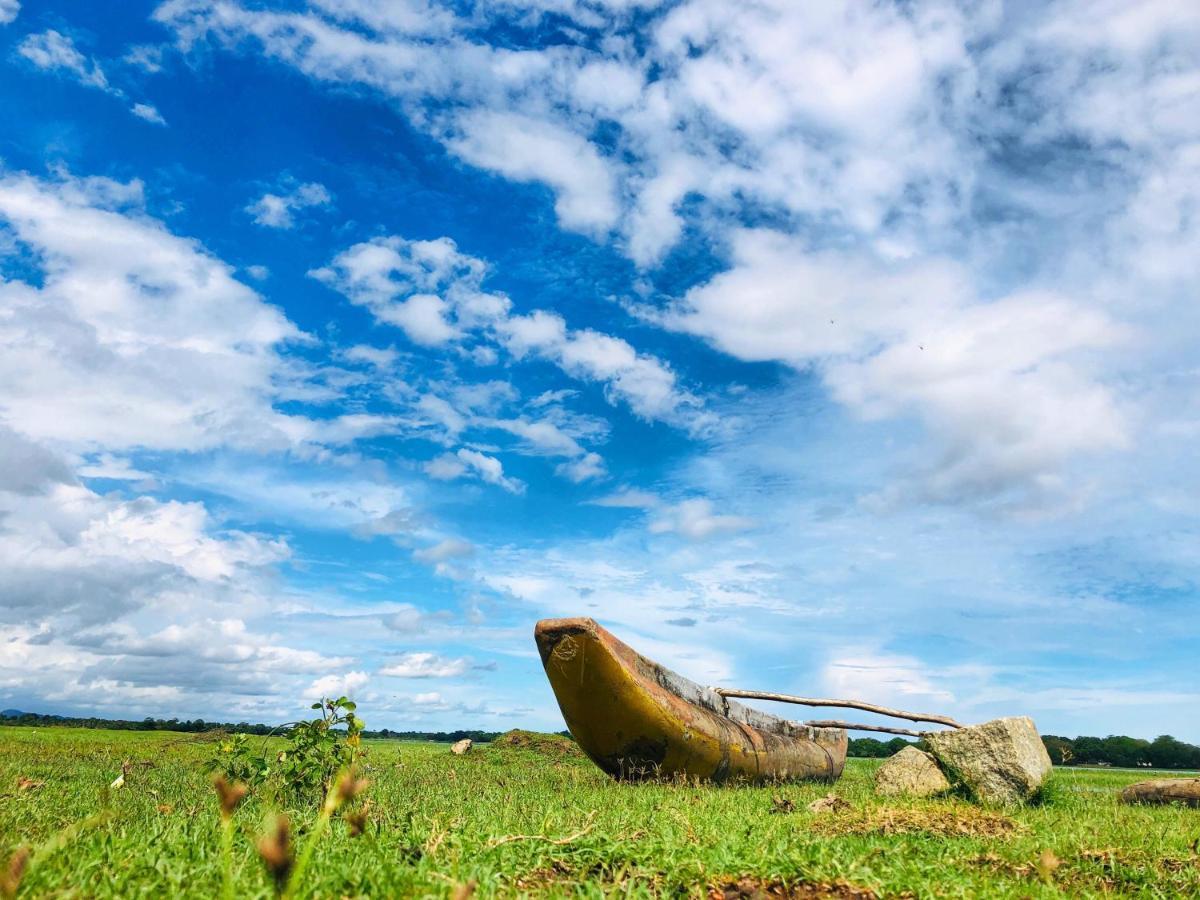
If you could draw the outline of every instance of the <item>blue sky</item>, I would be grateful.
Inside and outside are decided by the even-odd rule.
[[[284,720],[321,693],[353,693],[373,728],[562,727],[530,636],[542,616],[591,614],[642,651],[704,683],[873,699],[977,720],[1025,712],[1047,733],[1165,733],[1200,741],[1195,665],[1200,524],[1200,306],[1200,14],[1174,3],[738,4],[707,0],[510,0],[500,3],[338,0],[175,0],[110,4],[0,0],[0,704],[46,711]]]

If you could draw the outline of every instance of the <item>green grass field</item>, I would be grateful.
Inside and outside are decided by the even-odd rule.
[[[852,760],[839,784],[744,787],[613,783],[569,747],[547,751],[491,746],[455,758],[443,744],[375,742],[368,756],[370,820],[364,835],[351,838],[346,821],[336,820],[318,846],[300,895],[328,897],[440,897],[474,881],[476,896],[752,896],[761,884],[771,896],[890,897],[1200,896],[1200,811],[1175,808],[1131,808],[1116,804],[1115,792],[1146,772],[1057,771],[1040,805],[1011,812],[985,811],[958,799],[915,802],[881,801],[870,792],[875,761]],[[22,844],[33,850],[19,897],[218,896],[222,885],[219,818],[214,791],[200,765],[212,750],[189,735],[6,727],[0,731],[0,865]],[[236,812],[234,842],[236,897],[270,897],[273,889],[254,846],[274,812],[253,797]],[[315,808],[288,810],[299,843],[315,817]],[[814,813],[808,805],[832,791],[849,805]],[[109,789],[125,761],[132,764],[123,787]]]

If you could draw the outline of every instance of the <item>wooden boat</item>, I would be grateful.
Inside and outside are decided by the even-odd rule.
[[[588,617],[539,621],[534,632],[542,662],[570,732],[584,752],[604,771],[619,779],[684,776],[716,781],[794,779],[835,780],[842,774],[847,748],[847,734],[843,728],[814,727],[789,721],[746,707],[668,670],[634,651]]]

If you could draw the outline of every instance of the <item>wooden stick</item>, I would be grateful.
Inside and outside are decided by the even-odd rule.
[[[886,716],[907,719],[913,721],[926,721],[945,725],[955,728],[962,728],[961,724],[949,717],[925,713],[916,713],[891,708],[856,700],[806,698],[769,692],[719,688],[714,688],[715,692],[724,697],[732,697],[773,701],[820,707],[852,708],[880,714]]]
[[[490,840],[487,845],[489,849],[511,842],[523,840],[541,840],[555,846],[561,846],[572,842],[585,835],[593,829],[596,811],[592,810],[589,814],[582,829],[563,838],[553,839],[545,835],[534,835],[520,834],[510,835]]]
[[[802,723],[805,725],[820,728],[838,728],[850,730],[869,731],[912,736],[920,738],[929,733],[907,729],[887,726],[852,723],[836,720],[813,720]]]

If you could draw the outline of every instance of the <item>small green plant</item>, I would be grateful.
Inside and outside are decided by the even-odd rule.
[[[261,785],[269,776],[271,772],[270,762],[263,752],[251,746],[249,736],[245,734],[235,734],[219,741],[214,756],[206,763],[206,769],[211,773],[229,783],[242,783],[253,786]]]
[[[338,773],[348,770],[366,754],[360,739],[365,723],[356,715],[356,704],[344,696],[335,700],[324,698],[310,707],[321,712],[317,718],[288,724],[283,734],[286,744],[280,749],[271,751],[265,738],[257,749],[246,734],[236,734],[220,741],[213,756],[206,765],[208,771],[222,777],[229,783],[243,783],[253,788],[268,786],[293,799],[313,798],[323,801]]]
[[[279,774],[287,789],[306,796],[319,790],[322,798],[327,795],[335,777],[358,762],[365,752],[361,744],[361,733],[365,726],[357,716],[355,703],[343,696],[335,700],[324,699],[312,705],[312,709],[321,711],[321,717],[294,724],[287,736],[289,745],[277,758]]]

